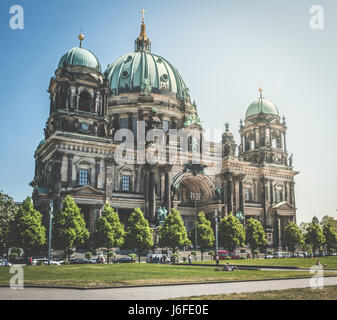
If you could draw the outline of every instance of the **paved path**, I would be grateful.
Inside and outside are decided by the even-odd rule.
[[[310,287],[310,279],[296,279],[294,280],[278,280],[252,281],[232,283],[198,284],[165,286],[144,287],[130,288],[96,289],[86,290],[63,289],[37,288],[28,288],[21,290],[15,290],[8,288],[0,288],[0,300],[32,300],[36,299],[43,300],[131,300],[156,300],[182,297],[188,297],[196,295],[223,294],[230,293],[251,292],[273,290],[280,290],[292,288],[301,288]],[[337,285],[337,277],[328,277],[324,279],[324,285]]]

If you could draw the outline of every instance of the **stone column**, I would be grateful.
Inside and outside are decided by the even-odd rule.
[[[227,188],[226,187],[227,191],[226,197],[227,199],[227,214],[229,214],[233,210],[232,193],[232,177],[230,173],[228,173],[226,174]]]
[[[274,202],[274,194],[273,190],[274,192],[273,184],[273,180],[270,179],[269,181],[270,183],[270,195],[269,200],[270,198],[270,204],[272,205]]]
[[[245,176],[246,175],[240,174],[239,177],[239,209],[242,213],[244,216],[245,203],[245,199],[243,189],[243,180]]]
[[[153,169],[149,171],[149,220],[153,223],[155,222],[156,206],[156,202],[155,183],[155,173]]]
[[[95,188],[98,188],[98,182],[100,171],[100,158],[96,157],[95,160]]]
[[[56,151],[53,155],[52,160],[53,158],[53,183],[54,187],[53,189],[54,207],[55,212],[61,208],[61,201],[60,197],[61,189],[61,173],[62,161],[64,154],[64,153],[60,151]]]
[[[69,187],[73,187],[73,186],[76,181],[73,181],[72,174],[73,176],[73,156],[75,155],[71,154],[68,154],[68,166],[67,175],[68,185]]]
[[[172,167],[173,166],[168,166],[164,169],[165,175],[165,207],[167,211],[167,214],[170,214],[171,210],[171,182],[170,171],[169,171]]]
[[[112,179],[113,161],[111,158],[106,158],[105,161],[105,178],[106,184],[105,182],[106,188],[106,197],[109,199],[112,195],[112,187],[113,183]]]

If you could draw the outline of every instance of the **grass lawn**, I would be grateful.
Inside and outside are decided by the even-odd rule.
[[[337,269],[337,256],[333,256],[329,257],[309,258],[290,258],[268,259],[260,259],[238,260],[220,260],[220,264],[224,264],[228,262],[229,264],[244,265],[254,265],[277,266],[294,266],[302,268],[309,268],[314,265],[318,259],[322,265],[326,264],[328,269]],[[215,261],[207,260],[209,261],[194,261],[191,263],[215,264]]]
[[[24,267],[24,285],[31,285],[75,286],[93,287],[94,286],[111,286],[134,285],[179,283],[217,281],[253,280],[260,279],[278,279],[290,277],[300,277],[313,276],[308,271],[272,271],[246,270],[230,272],[215,271],[215,267],[191,267],[175,265],[161,265],[138,263],[133,264],[86,265],[41,266],[36,266]],[[9,273],[9,267],[0,267],[0,284],[8,286],[10,278],[14,275]]]
[[[322,289],[301,288],[297,289],[278,290],[270,291],[259,292],[249,293],[240,293],[217,295],[212,295],[194,296],[187,298],[182,298],[185,300],[337,300],[337,286],[327,286]],[[171,300],[179,300],[180,298],[176,299]]]

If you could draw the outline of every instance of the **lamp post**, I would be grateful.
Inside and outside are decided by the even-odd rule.
[[[190,197],[191,195],[191,200],[194,201],[195,207],[195,249],[196,253],[197,254],[197,207],[196,202],[200,200],[200,195],[199,193],[195,193],[191,192]],[[198,256],[196,255],[196,257]]]
[[[53,200],[50,200],[50,205],[49,218],[49,231],[48,248],[48,265],[50,265],[51,255],[51,248],[52,232],[52,228],[53,210]]]
[[[216,257],[218,254],[218,211],[216,208],[215,213],[215,225],[216,241]]]

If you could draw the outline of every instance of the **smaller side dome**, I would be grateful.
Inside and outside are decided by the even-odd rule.
[[[259,89],[260,93],[260,97],[251,103],[246,112],[246,118],[260,114],[267,114],[274,115],[279,117],[279,113],[277,107],[270,101],[269,100],[262,97],[262,89]]]
[[[94,69],[99,72],[101,72],[101,66],[99,61],[97,57],[90,51],[84,48],[80,47],[74,47],[64,54],[60,60],[58,66],[58,68],[62,68],[65,63],[69,66],[80,66],[89,68]]]

